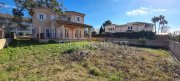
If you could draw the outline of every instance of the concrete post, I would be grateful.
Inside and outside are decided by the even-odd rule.
[[[63,40],[65,38],[65,34],[64,25],[61,25],[61,34]]]
[[[40,34],[41,34],[40,25],[38,28],[38,35],[39,35],[38,38],[41,39],[41,35]]]
[[[88,33],[90,41],[91,39],[91,32],[92,32],[90,27],[89,29],[88,27]]]
[[[78,33],[77,38],[80,39],[80,28],[78,27],[77,31],[78,31],[77,35]]]
[[[2,39],[5,37],[4,30],[2,30]]]

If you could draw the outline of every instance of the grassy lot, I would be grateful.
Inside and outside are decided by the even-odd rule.
[[[53,44],[39,43],[35,41],[13,41],[8,47],[0,51],[0,81],[45,81],[49,80],[50,81],[104,81],[180,81],[180,66],[171,56],[167,51],[159,49],[154,49],[134,47],[124,46],[120,46],[112,44],[108,44],[105,46],[99,42],[91,43],[92,44],[96,44],[96,46],[91,46],[89,42],[80,42],[57,44]]]

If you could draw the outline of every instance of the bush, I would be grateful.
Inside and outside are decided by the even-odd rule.
[[[96,37],[105,37],[118,38],[122,38],[135,39],[143,38],[150,39],[154,39],[155,37],[155,33],[153,32],[146,31],[143,31],[139,32],[128,32],[130,33],[126,32],[124,33],[125,32],[117,33],[108,33],[100,35],[93,36]]]
[[[68,53],[69,54],[74,52],[78,49],[74,48],[71,48],[65,51],[64,52],[64,53]]]
[[[53,40],[49,40],[48,43],[57,43],[57,42]]]

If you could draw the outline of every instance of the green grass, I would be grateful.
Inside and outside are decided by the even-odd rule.
[[[129,81],[150,81],[155,80],[168,81],[173,79],[177,80],[180,78],[175,78],[174,79],[175,75],[180,75],[180,69],[175,69],[180,67],[177,63],[173,61],[169,61],[168,59],[172,59],[168,52],[164,50],[144,48],[132,47],[125,47],[118,46],[117,48],[113,47],[94,46],[90,46],[88,42],[75,42],[71,43],[56,43],[52,42],[48,43],[39,43],[36,41],[30,40],[32,41],[23,40],[19,40],[21,41],[16,40],[11,43],[8,47],[0,51],[0,81],[43,81],[50,80],[61,81],[124,81],[125,79]]]
[[[158,49],[154,49],[146,48],[148,49],[144,48],[142,49],[150,53],[155,55],[159,55],[163,57],[169,57],[170,55],[168,51],[166,50]]]

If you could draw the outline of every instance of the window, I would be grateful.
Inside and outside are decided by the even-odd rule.
[[[23,33],[21,32],[18,33],[19,36],[23,36]]]
[[[46,36],[47,38],[51,38],[52,36],[52,29],[45,29]]]
[[[42,20],[46,19],[46,15],[41,13],[38,14],[38,19]]]
[[[33,34],[37,32],[36,31],[35,29],[32,29],[32,32]]]
[[[69,37],[68,30],[69,29],[65,29],[65,38],[68,38]]]
[[[67,17],[67,20],[70,21],[71,21],[71,17]]]
[[[132,30],[134,28],[132,26],[128,26],[128,30]]]
[[[76,17],[75,18],[76,22],[80,22],[80,17],[78,16]]]
[[[45,2],[45,0],[40,0],[41,2]]]

